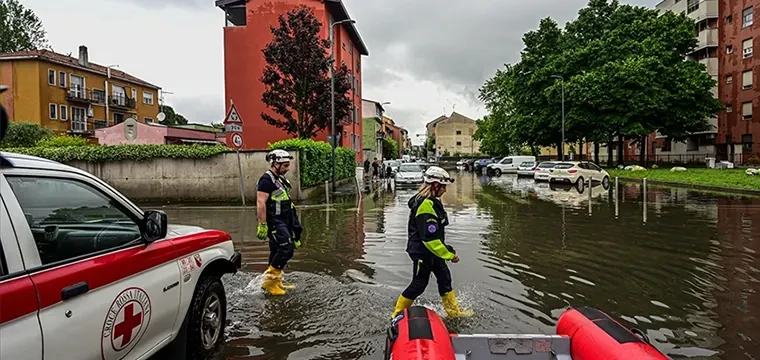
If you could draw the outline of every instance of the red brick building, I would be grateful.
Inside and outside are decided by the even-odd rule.
[[[275,116],[262,102],[261,98],[265,88],[260,79],[266,64],[261,50],[272,40],[270,26],[278,26],[278,17],[301,5],[311,7],[322,25],[322,37],[329,39],[329,30],[335,22],[350,19],[342,0],[217,0],[215,5],[225,11],[224,46],[225,86],[225,95],[227,107],[232,99],[244,123],[243,141],[245,149],[264,149],[271,143],[292,137],[282,130],[268,124],[259,116],[263,111]],[[345,63],[351,72],[352,90],[349,94],[353,98],[354,108],[353,115],[345,119],[336,119],[337,123],[336,132],[339,136],[339,145],[355,149],[357,153],[357,161],[361,160],[362,143],[361,98],[361,69],[362,57],[370,54],[353,23],[342,23],[334,27],[334,39],[336,64]],[[330,126],[317,136],[317,140],[327,141],[330,131]]]
[[[719,63],[719,99],[726,105],[726,111],[719,113],[717,147],[718,157],[742,163],[754,155],[760,157],[760,0],[719,0],[719,27],[720,45],[718,53]]]

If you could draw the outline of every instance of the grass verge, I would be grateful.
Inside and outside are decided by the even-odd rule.
[[[746,175],[744,169],[695,169],[691,168],[684,172],[672,172],[668,169],[649,169],[646,171],[628,171],[616,169],[607,169],[611,177],[631,178],[655,180],[676,183],[738,189],[751,190],[760,190],[760,176],[754,176]]]

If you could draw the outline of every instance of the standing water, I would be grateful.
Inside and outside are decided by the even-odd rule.
[[[569,306],[593,306],[611,314],[626,326],[643,329],[657,349],[674,358],[711,359],[760,359],[760,200],[704,194],[680,189],[648,186],[646,197],[641,186],[621,183],[616,205],[614,189],[556,187],[508,176],[493,179],[462,172],[443,198],[452,224],[447,229],[447,242],[455,247],[462,260],[450,266],[461,304],[477,312],[473,318],[445,320],[451,332],[509,333],[553,333],[557,318]],[[304,243],[286,269],[285,281],[298,287],[282,297],[266,297],[259,288],[268,255],[268,246],[256,238],[256,211],[236,208],[166,208],[169,217],[177,223],[222,229],[230,233],[243,253],[244,265],[240,273],[224,278],[228,293],[227,344],[217,359],[382,359],[385,333],[396,298],[411,279],[412,265],[405,252],[408,214],[407,201],[414,191],[398,189],[383,195],[363,198],[358,205],[355,198],[331,205],[302,206],[299,213],[305,229]],[[433,278],[425,294],[415,302],[443,313]]]

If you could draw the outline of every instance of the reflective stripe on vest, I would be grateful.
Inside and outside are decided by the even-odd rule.
[[[284,184],[269,171],[266,172],[266,173],[277,187],[277,189],[271,193],[270,198],[274,205],[274,215],[277,216],[282,214],[282,202],[287,201],[291,199],[287,190],[287,186]]]

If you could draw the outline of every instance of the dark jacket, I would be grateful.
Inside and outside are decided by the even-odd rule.
[[[438,198],[429,198],[418,196],[413,196],[408,203],[410,210],[410,214],[408,224],[408,235],[407,252],[411,255],[433,255],[446,260],[451,260],[456,255],[453,247],[445,244],[445,228],[448,224],[448,218],[442,204]]]

